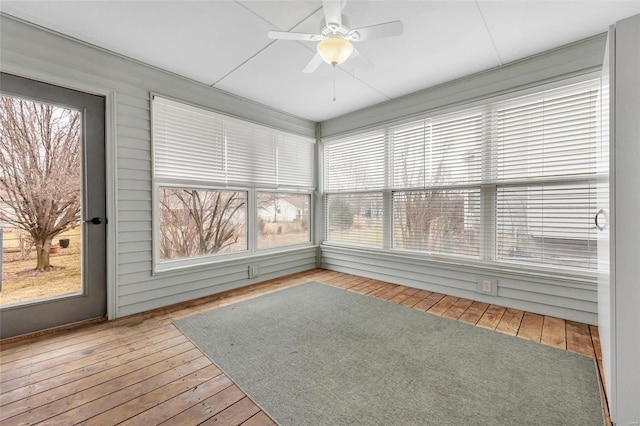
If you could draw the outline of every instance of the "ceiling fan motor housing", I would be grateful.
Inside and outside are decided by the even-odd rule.
[[[327,24],[324,18],[321,21],[321,26],[320,35],[324,38],[338,37],[343,38],[347,38],[350,34],[352,32],[349,26],[349,22],[348,18],[344,15],[342,15],[341,18],[342,23],[340,24],[331,22]],[[348,37],[352,40],[358,40],[352,37]],[[355,33],[350,35],[352,36],[358,33]]]

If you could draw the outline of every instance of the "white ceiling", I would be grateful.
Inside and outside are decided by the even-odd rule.
[[[565,44],[604,32],[613,22],[640,12],[640,1],[405,1],[399,0],[377,1],[348,0],[342,13],[349,17],[352,29],[394,20],[402,20],[405,34],[398,37],[360,42],[355,47],[376,66],[366,73],[358,67],[358,58],[351,58],[335,71],[327,64],[322,64],[314,74],[305,74],[301,71],[315,53],[314,42],[271,40],[266,36],[269,30],[295,31],[317,33],[322,16],[321,1],[227,1],[4,1],[0,2],[1,11],[115,52],[309,120],[321,121],[467,75],[495,67]],[[333,102],[334,78],[336,98]]]

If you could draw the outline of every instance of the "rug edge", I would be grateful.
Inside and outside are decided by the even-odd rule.
[[[314,286],[319,286],[360,296],[383,303],[387,303],[412,310],[413,308],[373,297],[368,295],[350,291],[347,289],[339,287],[313,280],[296,284],[252,297],[248,299],[243,299],[226,305],[214,307],[205,311],[186,316],[171,322],[198,350],[236,386],[263,412],[278,425],[280,424],[272,414],[259,403],[240,385],[222,368],[194,341],[177,325],[177,322],[218,309],[225,308],[265,296],[272,295],[285,291],[309,285]],[[582,358],[592,359],[599,389],[598,395],[601,409],[599,411],[603,426],[607,426],[604,409],[604,402],[606,397],[603,393],[603,388],[596,358],[548,345],[523,339],[516,336],[502,333],[482,328],[478,328],[473,324],[464,323],[453,319],[431,314],[435,318],[439,318],[451,321],[455,323],[476,328],[485,332],[493,333],[504,338],[514,338],[527,344],[553,349]],[[425,311],[415,310],[424,314],[429,314]]]

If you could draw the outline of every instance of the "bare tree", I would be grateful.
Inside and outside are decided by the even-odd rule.
[[[161,258],[168,259],[188,257],[216,253],[231,249],[240,239],[243,234],[244,223],[240,218],[244,219],[244,208],[246,201],[242,192],[193,190],[181,189],[162,189],[159,196],[161,229],[160,236],[160,250]]]
[[[395,213],[397,217],[397,224],[402,236],[402,248],[431,251],[441,251],[447,240],[458,241],[465,241],[469,238],[465,233],[465,221],[464,198],[454,190],[442,189],[445,179],[444,165],[441,163],[436,170],[430,183],[438,189],[402,192],[394,202]],[[409,181],[409,174],[406,169],[402,170],[403,176]]]
[[[54,237],[79,224],[81,200],[80,182],[81,160],[81,114],[77,111],[55,106],[6,96],[1,96],[0,101],[0,201],[2,205],[0,212],[0,220],[30,233],[35,245],[37,254],[36,270],[45,270],[50,267],[49,250]]]
[[[460,238],[464,232],[464,201],[459,195],[442,190],[427,190],[401,193],[401,198],[396,200],[396,213],[399,217],[398,224],[402,235],[403,247],[405,248],[430,251],[437,250],[442,243],[444,238]]]

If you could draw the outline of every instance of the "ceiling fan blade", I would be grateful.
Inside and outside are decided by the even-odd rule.
[[[378,38],[397,36],[403,34],[403,25],[401,21],[392,21],[390,22],[364,27],[352,30],[346,38],[353,41],[360,41]]]
[[[323,8],[325,19],[327,25],[331,23],[336,24],[338,27],[342,25],[342,6],[343,2],[340,0],[322,0]]]
[[[314,41],[318,40],[318,35],[312,34],[292,32],[276,31],[269,31],[267,35],[271,39],[292,40]]]
[[[303,73],[313,73],[319,66],[323,61],[322,57],[317,53],[316,54],[305,67],[303,70]]]
[[[374,69],[375,67],[374,63],[367,57],[354,47],[353,54],[353,58],[355,65],[357,69],[363,72],[368,72]]]

